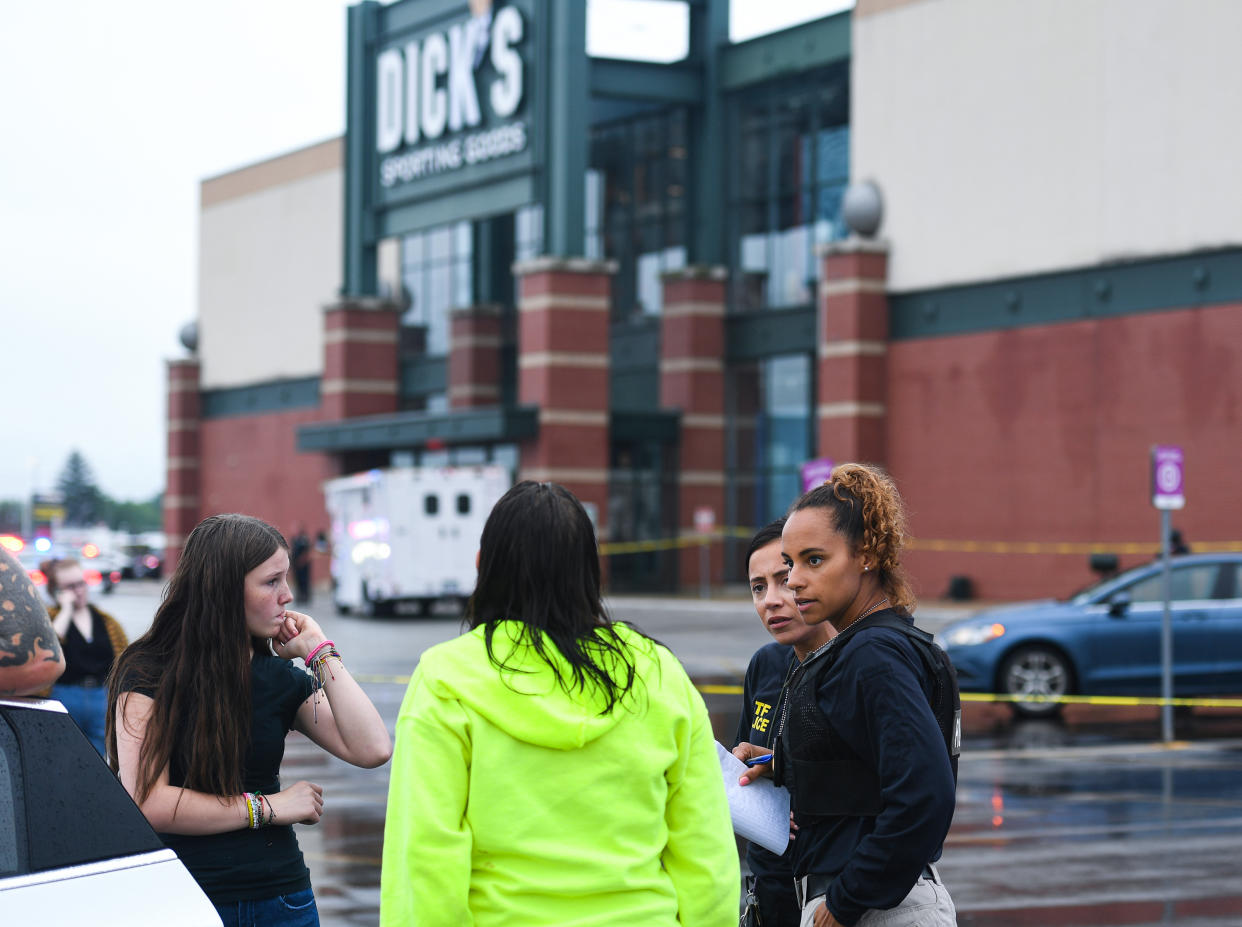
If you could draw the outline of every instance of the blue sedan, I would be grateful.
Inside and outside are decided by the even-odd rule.
[[[1156,561],[1119,574],[1066,600],[1025,603],[986,611],[946,626],[938,637],[957,669],[961,691],[1002,693],[1017,696],[1106,695],[1157,696],[1161,694],[1161,635],[1164,593],[1161,563]],[[1171,620],[1173,635],[1174,695],[1179,697],[1242,692],[1242,554],[1225,553],[1178,556],[1171,561]],[[1049,715],[1060,708],[1055,701],[1014,701],[1014,710],[1026,716]]]

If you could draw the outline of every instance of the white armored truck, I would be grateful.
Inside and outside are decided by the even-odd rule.
[[[437,600],[454,599],[461,603],[473,592],[476,576],[476,557],[482,528],[495,502],[507,491],[511,482],[506,468],[491,465],[455,467],[408,467],[374,470],[329,480],[324,485],[326,507],[331,520],[332,566],[337,610],[375,615],[406,612],[429,613]]]

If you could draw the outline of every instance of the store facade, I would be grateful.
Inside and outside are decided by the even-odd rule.
[[[316,298],[256,297],[251,315],[279,331],[316,326],[318,337],[278,371],[238,361],[220,318],[248,296],[200,291],[200,353],[170,366],[170,459],[166,527],[174,541],[209,511],[247,509],[289,530],[324,524],[319,482],[333,475],[389,465],[502,462],[516,477],[562,481],[591,506],[607,549],[613,590],[695,589],[701,581],[696,512],[731,536],[711,545],[710,582],[742,582],[740,536],[780,515],[800,491],[799,467],[813,458],[874,460],[889,466],[906,492],[919,538],[909,561],[922,594],[940,596],[953,576],[969,576],[980,594],[1004,597],[1047,592],[1086,579],[1084,544],[1138,540],[1151,533],[1133,496],[1147,443],[1181,443],[1222,469],[1217,443],[1229,426],[1223,408],[1189,423],[1140,371],[1165,362],[1155,339],[1235,338],[1242,252],[1187,235],[1116,263],[1108,230],[1073,253],[1055,253],[1025,232],[1010,258],[987,251],[996,235],[976,235],[927,168],[940,156],[889,117],[899,109],[913,126],[926,110],[961,117],[967,105],[950,94],[928,98],[889,77],[922,51],[911,26],[929,18],[952,48],[952,19],[977,15],[969,1],[862,2],[849,11],[739,44],[728,42],[728,0],[688,1],[688,55],[670,65],[594,58],[586,53],[586,5],[576,0],[406,0],[349,9],[348,130],[312,170],[305,151],[204,182],[204,278],[214,280],[226,267],[210,244],[255,223],[269,197],[318,202],[330,180],[340,181],[333,234],[314,224],[287,227],[303,267],[335,262],[339,279]],[[873,177],[885,193],[888,214],[879,239],[851,238],[840,208],[849,181]],[[1204,368],[1161,368],[1159,376],[1238,384],[1238,358],[1227,349]],[[917,74],[922,86],[953,86],[945,56],[928,53]],[[1190,537],[1228,535],[1206,512],[1188,521]],[[1021,35],[1020,17],[995,14],[997,35]],[[1033,544],[1024,555],[978,545],[1013,538]],[[264,260],[255,280],[295,272]],[[1147,345],[1138,365],[1119,359],[1137,342]],[[975,145],[1004,130],[990,125],[969,136]],[[969,173],[964,165],[936,165],[946,179]]]

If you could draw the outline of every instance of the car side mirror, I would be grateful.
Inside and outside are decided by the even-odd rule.
[[[1110,597],[1108,601],[1109,609],[1109,615],[1112,617],[1123,617],[1126,613],[1131,603],[1131,597],[1129,593],[1124,591],[1119,591]]]

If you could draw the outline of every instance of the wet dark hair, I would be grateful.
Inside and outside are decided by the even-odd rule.
[[[870,561],[881,587],[895,609],[913,612],[916,600],[899,558],[907,535],[904,503],[890,475],[879,466],[844,462],[832,469],[831,479],[807,492],[794,503],[789,513],[812,508],[829,510],[836,529],[846,540],[854,554]]]
[[[522,625],[519,640],[549,663],[564,691],[599,689],[607,702],[600,714],[607,714],[634,686],[637,672],[628,646],[606,614],[600,594],[601,571],[594,528],[583,506],[573,494],[559,484],[522,481],[510,489],[494,506],[481,533],[477,585],[467,607],[466,619],[471,629],[484,626],[488,657],[501,671],[518,671],[508,661],[514,654],[498,656],[493,639],[498,624],[509,619]],[[569,665],[568,679],[548,651],[553,645]]]
[[[780,541],[786,518],[782,517],[765,526],[755,533],[750,542],[744,558],[743,567],[745,575],[749,580],[749,568],[750,560],[754,553],[771,543]]]
[[[119,655],[109,676],[106,738],[114,772],[118,770],[115,718],[117,703],[124,691],[150,692],[153,701],[139,758],[136,798],[141,804],[174,754],[185,771],[185,788],[217,795],[231,795],[241,791],[242,769],[250,734],[251,702],[250,665],[253,654],[270,649],[270,642],[250,636],[245,617],[245,576],[289,544],[276,528],[256,518],[236,513],[208,516],[191,532],[149,630]]]

